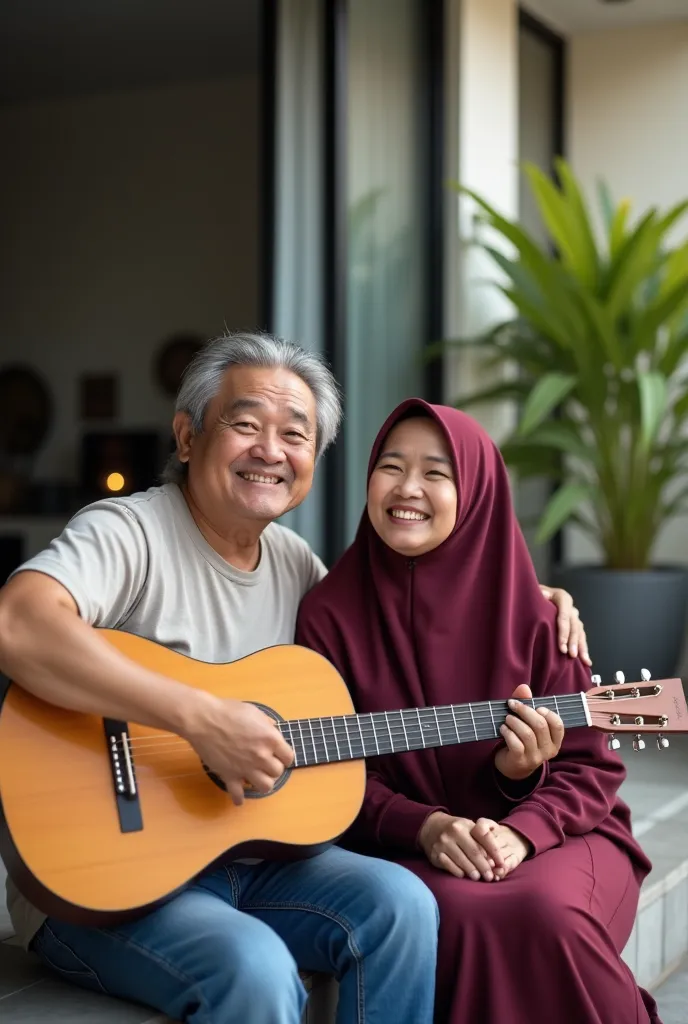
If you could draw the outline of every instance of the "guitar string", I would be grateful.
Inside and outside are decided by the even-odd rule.
[[[434,722],[435,711],[443,721],[452,725],[455,719],[471,723],[475,720],[491,722],[496,705],[502,710],[512,713],[501,700],[491,702],[478,702],[473,705],[473,714],[462,705],[444,705],[433,707],[408,708],[366,713],[354,713],[316,716],[305,718],[282,720],[278,721],[278,726],[286,726],[290,723],[296,727],[300,724],[320,722],[331,723],[332,719],[344,727],[344,719],[355,729],[357,723],[364,725],[374,725],[370,718],[377,716],[380,728],[387,730],[387,722],[380,720],[386,717],[405,715],[405,725],[414,725],[413,719],[422,716],[430,716]],[[548,706],[545,702],[549,701],[564,705],[564,710],[573,709],[583,711],[580,694],[557,697],[536,698],[540,703],[538,707]],[[146,734],[129,738],[129,746],[141,748],[148,741],[156,744],[175,740],[176,736],[168,734]],[[610,701],[601,697],[585,701],[589,705],[596,701],[610,707]],[[395,727],[401,723],[390,720],[390,724]],[[553,706],[548,710],[555,710]]]
[[[326,749],[327,745],[321,737],[315,737],[311,742],[313,749],[312,755],[307,751],[303,737],[299,737],[299,741],[301,745],[301,752],[294,745],[295,758],[295,762],[284,771],[306,767],[314,767],[320,764],[326,764],[327,760],[319,760],[322,756],[322,747]],[[356,761],[362,760],[371,755],[365,751],[365,740],[370,741],[374,733],[374,729],[363,736],[356,737],[355,734],[346,738],[350,744],[352,739],[354,746],[360,746],[360,751],[351,749],[352,756],[348,758],[337,758],[337,762]],[[207,771],[200,765],[194,771],[161,776],[157,776],[157,781],[168,781],[186,778],[207,778]],[[144,770],[153,766],[149,764],[146,764],[143,758],[137,759],[137,764],[142,761],[142,767]],[[190,745],[185,744],[187,754],[191,753],[197,756]],[[390,750],[384,749],[378,751],[382,754],[395,752],[393,745]],[[376,741],[384,743],[387,742],[383,736],[379,737],[375,736]],[[495,738],[493,733],[491,736],[483,737],[483,739]],[[604,703],[608,705],[607,699],[599,699]],[[302,757],[302,763],[298,764],[300,753]],[[587,724],[584,722],[580,722],[575,725],[582,725]],[[315,757],[316,761],[310,761],[310,757]],[[431,709],[418,709],[421,710],[433,710]],[[413,728],[413,723],[408,724]],[[150,772],[145,773],[150,777]]]
[[[397,740],[406,735],[405,730],[415,730],[417,734],[422,725],[436,726],[433,709],[419,709],[420,716],[411,711],[412,718],[394,721],[390,716],[399,716],[399,711],[387,712],[388,721],[378,720],[373,723],[368,715],[349,715],[321,716],[310,719],[292,719],[278,723],[280,733],[287,739],[293,738],[284,733],[291,727],[298,729],[300,724],[321,722],[327,733],[327,741],[336,743],[339,738],[346,742],[349,735],[355,737],[359,734],[384,741],[391,729]],[[191,746],[189,742],[173,734],[163,735],[147,734],[140,737],[129,737],[128,744],[130,751],[140,757],[143,751],[154,754],[164,746],[167,751],[174,747],[185,750]],[[475,735],[474,722],[480,729],[484,724],[489,732],[481,739],[496,738],[490,711],[472,717],[464,712],[461,719],[450,711],[438,714],[438,722],[441,728],[450,730],[450,734],[456,733],[456,726],[463,726],[468,733]],[[607,713],[603,715],[595,708],[591,708],[591,718],[602,720],[597,724],[608,724]],[[573,728],[588,724],[585,720],[577,721],[568,725]],[[579,699],[572,708],[583,714]],[[302,739],[297,734],[297,742],[308,743],[310,737]],[[332,726],[332,717],[339,726],[338,730]],[[322,736],[315,734],[317,741],[323,743]],[[375,715],[385,716],[385,712],[374,712]],[[609,701],[601,701],[609,709]],[[117,743],[121,748],[122,740],[117,738]],[[315,727],[322,733],[323,729],[319,725]]]
[[[430,739],[435,733],[450,737],[461,731],[467,736],[474,736],[478,739],[496,738],[500,734],[494,730],[491,717],[476,720],[474,729],[473,723],[466,720],[458,725],[450,718],[441,719],[438,730],[434,720],[405,722],[406,729],[398,723],[377,723],[365,722],[349,727],[341,723],[339,728],[333,728],[329,718],[311,719],[311,723],[321,721],[323,726],[317,725],[313,739],[309,733],[301,739],[297,720],[279,723],[279,733],[288,741],[295,739],[299,744],[326,743],[333,748],[339,740],[345,743],[349,737],[355,739],[360,736],[373,742],[387,743],[391,734],[394,740],[403,740],[409,734],[411,738],[423,736]],[[156,754],[192,748],[189,741],[169,735],[139,746],[130,740],[128,745],[130,750],[138,759]],[[587,721],[582,713],[567,724],[572,728],[586,725]],[[487,729],[485,735],[478,735],[483,728]],[[123,740],[117,739],[117,745],[121,748]],[[296,736],[291,735],[290,724],[294,729]],[[431,730],[424,730],[425,725],[430,726]]]
[[[419,733],[416,725],[416,731],[411,737],[411,742],[417,744],[422,738],[428,742],[414,747],[408,745],[408,738],[403,732],[397,731],[390,746],[390,735],[376,733],[371,730],[366,732],[334,735],[315,735],[311,737],[292,736],[292,746],[298,763],[298,758],[307,759],[314,755],[321,762],[348,760],[341,757],[337,740],[362,748],[362,756],[373,756],[377,754],[401,753],[427,746],[435,748],[444,745],[459,745],[463,742],[484,741],[498,738],[492,729],[485,735],[476,735],[474,730],[462,740],[455,729],[441,737],[437,731],[437,739],[445,739],[447,743],[437,742],[433,733]],[[169,746],[160,751],[152,751],[136,756],[135,764],[150,764],[151,760],[159,762],[161,757],[188,755],[198,756],[193,747],[184,741],[170,750]],[[588,723],[584,720],[578,720],[570,723],[571,728],[582,727]]]

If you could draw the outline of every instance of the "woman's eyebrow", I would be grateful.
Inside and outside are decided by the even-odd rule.
[[[424,460],[452,466],[452,461],[449,457],[433,455],[423,455]],[[378,462],[385,458],[394,458],[402,460],[406,457],[404,455],[401,451],[383,451],[378,458]]]

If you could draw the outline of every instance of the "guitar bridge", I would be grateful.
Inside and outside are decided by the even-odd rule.
[[[124,833],[143,830],[143,824],[135,768],[134,758],[127,722],[104,718],[103,723],[113,785],[115,800],[119,818],[120,830]]]

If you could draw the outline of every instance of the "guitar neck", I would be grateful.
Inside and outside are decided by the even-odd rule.
[[[458,704],[371,713],[289,720],[278,723],[280,730],[295,752],[294,767],[301,767],[377,756],[500,738],[499,730],[510,711],[505,701],[486,701],[474,703]],[[558,697],[535,698],[521,702],[535,708],[549,708],[560,716],[566,729],[590,725],[590,719],[585,694],[578,694]]]

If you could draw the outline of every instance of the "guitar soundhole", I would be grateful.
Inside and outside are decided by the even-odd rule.
[[[291,773],[291,768],[285,770],[281,777],[277,780],[270,792],[266,793],[261,793],[251,787],[244,788],[244,795],[246,799],[260,799],[271,796],[281,788],[288,779]],[[216,786],[227,793],[227,788],[223,780],[204,763],[202,761],[202,766],[208,777]],[[250,702],[262,711],[276,722],[284,721],[273,709],[257,702]]]

